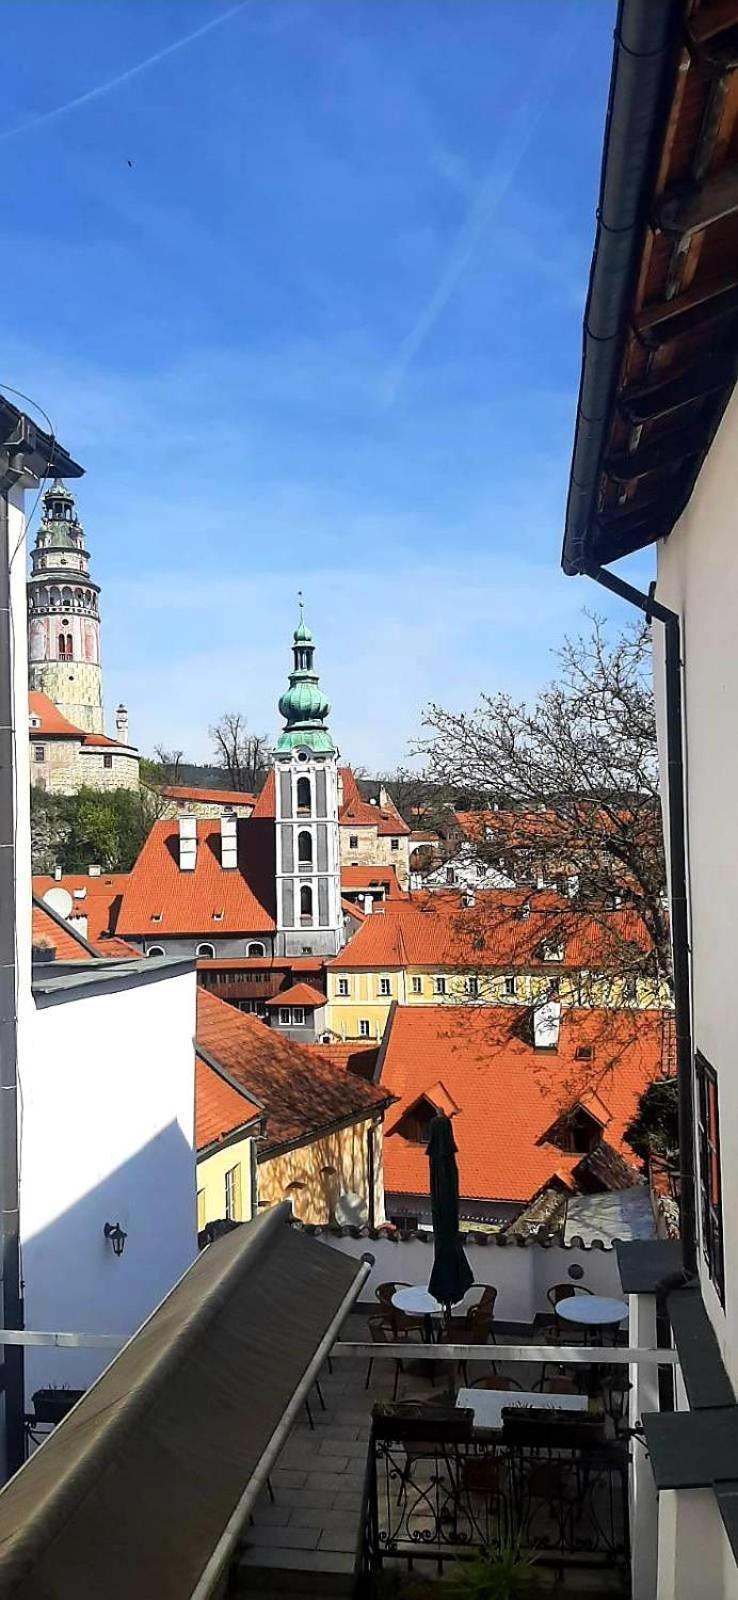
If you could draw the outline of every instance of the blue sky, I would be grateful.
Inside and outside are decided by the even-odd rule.
[[[107,711],[126,699],[134,738],[148,751],[159,740],[206,759],[209,723],[224,709],[244,709],[255,729],[275,734],[299,587],[303,587],[340,748],[354,763],[385,768],[403,760],[428,700],[470,707],[482,689],[529,693],[551,673],[551,647],[580,624],[582,607],[608,608],[588,584],[560,576],[559,556],[615,11],[609,0],[254,0],[235,7],[212,0],[4,0],[2,37],[9,61],[0,125],[5,171],[1,379],[25,391],[49,411],[60,439],[88,470],[78,497],[103,595]]]

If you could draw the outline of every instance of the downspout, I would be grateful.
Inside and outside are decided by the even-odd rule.
[[[679,615],[656,600],[650,592],[647,596],[605,568],[586,564],[583,569],[586,575],[637,608],[650,620],[662,622],[665,636],[665,669],[669,864],[677,1074],[680,1163],[680,1225],[684,1269],[690,1276],[697,1275],[694,1125],[693,1056],[691,1017],[687,883],[681,675],[681,632]]]

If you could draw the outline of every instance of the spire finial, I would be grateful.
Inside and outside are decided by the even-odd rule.
[[[297,592],[300,614],[300,622],[304,622],[304,600],[302,591],[300,588]]]

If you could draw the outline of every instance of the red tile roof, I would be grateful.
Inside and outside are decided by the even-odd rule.
[[[661,1073],[662,1035],[667,1018],[659,1011],[564,1010],[558,1050],[537,1050],[521,1035],[521,1013],[497,1007],[397,1007],[391,1020],[382,1069],[382,1085],[400,1099],[386,1114],[384,1146],[385,1189],[390,1193],[425,1194],[430,1190],[426,1150],[395,1131],[407,1111],[422,1096],[439,1105],[439,1088],[460,1106],[452,1124],[458,1149],[460,1193],[466,1199],[526,1202],[557,1173],[572,1184],[582,1155],[566,1153],[544,1139],[561,1115],[592,1095],[606,1119],[602,1137],[631,1163],[635,1159],[622,1137],[643,1089]],[[576,1061],[576,1049],[586,1045],[594,1049],[593,1060]]]
[[[76,874],[65,874],[59,879],[49,875],[35,875],[32,880],[34,893],[42,899],[49,889],[65,888],[72,898],[74,909],[87,916],[87,938],[94,944],[105,934],[114,932],[122,894],[128,879],[128,873],[105,873],[100,875]]]
[[[379,1053],[379,1046],[365,1048],[354,1043],[332,1042],[328,1045],[310,1044],[304,1048],[317,1052],[320,1057],[327,1060],[338,1069],[351,1073],[368,1081],[373,1081]]]
[[[341,865],[341,884],[344,894],[348,891],[355,891],[368,892],[371,888],[384,887],[387,899],[406,899],[408,894],[400,887],[394,866]]]
[[[199,987],[197,997],[197,1044],[211,1055],[264,1107],[268,1120],[267,1137],[259,1152],[262,1156],[290,1143],[308,1144],[339,1122],[361,1121],[379,1113],[387,1103],[388,1091],[344,1072],[331,1062],[329,1052],[296,1044],[251,1015],[241,1012]]]
[[[32,910],[32,940],[34,945],[42,941],[50,941],[56,952],[56,961],[87,961],[95,959],[70,927],[59,925],[45,907],[34,903]]]
[[[176,802],[195,802],[247,807],[255,806],[255,796],[249,792],[179,786],[164,786],[159,791],[161,795]]]
[[[277,1008],[284,1005],[301,1006],[305,1009],[315,1009],[326,1004],[326,995],[304,982],[298,982],[266,1002],[267,1009],[271,1007]]]
[[[199,1153],[263,1115],[261,1108],[252,1101],[245,1091],[235,1087],[198,1055],[195,1066],[196,1124],[196,1147]]]
[[[359,925],[365,920],[366,914],[362,908],[357,903],[342,897],[341,902],[341,907],[344,914],[354,918]]]
[[[180,870],[178,862],[179,832],[177,820],[155,822],[125,885],[115,931],[122,935],[206,934],[233,935],[274,931],[274,828],[268,824],[240,818],[236,822],[238,849],[238,867],[223,871],[220,856],[220,825],[218,819],[196,821],[197,850],[195,870]]]
[[[362,800],[352,769],[344,766],[338,770],[343,786],[343,802],[339,812],[339,823],[344,826],[352,825],[356,827],[373,826],[380,835],[406,835],[411,831],[390,799],[384,808]],[[274,819],[276,812],[276,792],[274,771],[272,768],[256,801],[253,816]]]
[[[31,739],[63,737],[77,739],[85,746],[93,747],[98,746],[128,749],[133,747],[121,745],[120,741],[108,737],[103,734],[90,733],[71,724],[61,713],[50,698],[38,691],[29,691],[29,714],[40,719],[39,725],[29,729]]]

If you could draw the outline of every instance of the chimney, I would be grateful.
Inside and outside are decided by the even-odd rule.
[[[373,896],[370,894],[365,894],[363,898],[363,908],[366,915],[371,915],[373,911]]]
[[[533,1011],[533,1041],[536,1049],[554,1049],[558,1047],[561,1019],[561,1004],[558,998],[554,996],[550,996],[534,1005]]]
[[[62,877],[62,870],[61,866],[54,866],[53,876],[56,881],[60,881]]]
[[[463,901],[464,907],[468,909],[474,908],[476,904],[476,895],[473,890],[467,889],[464,894]]]
[[[221,867],[225,870],[235,870],[238,864],[237,837],[237,820],[234,814],[225,814],[220,817],[221,847]]]
[[[69,916],[68,920],[70,925],[74,932],[80,934],[83,938],[87,938],[88,928],[88,919],[86,914],[80,913],[76,913]]]
[[[179,842],[179,867],[181,871],[194,871],[196,865],[197,847],[197,818],[193,815],[183,815],[178,818]]]
[[[94,863],[88,865],[88,877],[100,877],[102,872],[101,865]]]
[[[127,707],[123,704],[119,704],[116,710],[115,720],[116,734],[118,739],[121,744],[129,744],[129,720]]]
[[[385,786],[381,783],[379,790],[379,803],[380,807],[385,808],[390,804],[390,796]]]

